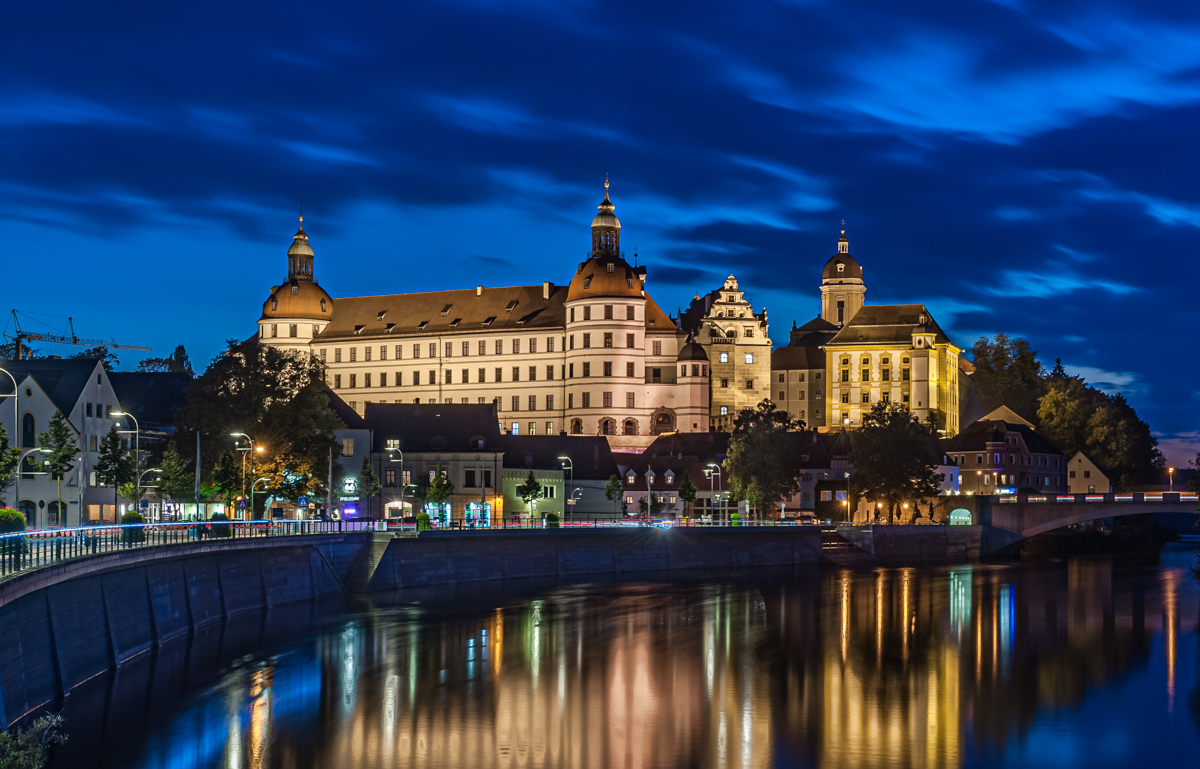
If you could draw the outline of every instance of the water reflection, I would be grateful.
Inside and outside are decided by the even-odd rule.
[[[1191,712],[1175,716],[1176,687],[1194,690],[1198,591],[1179,567],[1121,568],[1106,560],[1080,560],[1048,567],[961,567],[943,570],[828,570],[752,585],[623,585],[552,589],[528,601],[497,595],[484,610],[443,613],[436,608],[456,603],[445,597],[319,625],[288,646],[227,663],[219,680],[151,715],[140,739],[115,739],[117,688],[110,689],[103,733],[75,739],[56,766],[89,756],[88,765],[132,767],[585,767],[952,767],[986,765],[1128,764],[1131,755],[1183,758],[1200,746]],[[171,661],[194,654],[154,658],[152,678],[179,677]],[[68,717],[92,718],[97,714],[68,701]]]

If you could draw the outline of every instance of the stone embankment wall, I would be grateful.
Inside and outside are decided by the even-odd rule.
[[[748,528],[724,529],[661,529],[529,530],[443,533],[427,532],[415,539],[399,538],[391,542],[375,570],[367,590],[387,591],[399,588],[493,580],[692,570],[711,570],[715,575],[742,568],[791,566],[820,563],[822,554],[821,531],[815,527]]]
[[[979,562],[985,527],[976,525],[880,525],[871,527],[840,527],[837,532],[879,563],[912,565],[936,563],[964,563]]]
[[[369,535],[347,534],[303,538],[254,539],[141,548],[78,559],[0,581],[0,726],[6,727],[32,712],[52,706],[55,699],[87,680],[131,658],[205,626],[241,614],[327,596],[342,597],[342,582]]]

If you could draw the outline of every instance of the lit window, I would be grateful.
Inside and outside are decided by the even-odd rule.
[[[729,354],[725,352],[721,352],[719,356],[719,362],[724,363],[729,363]]]

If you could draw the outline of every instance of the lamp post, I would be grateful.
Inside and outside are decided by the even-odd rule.
[[[119,434],[129,434],[132,432],[135,436],[135,470],[138,474],[138,481],[136,489],[137,498],[135,501],[135,511],[140,504],[141,493],[140,488],[140,426],[137,419],[132,415],[127,412],[119,411],[110,412],[110,417],[127,417],[133,420],[135,425],[135,431],[118,431]]]
[[[23,472],[23,464],[25,459],[29,454],[36,453],[45,453],[43,449],[39,448],[30,448],[21,453],[18,460],[15,487],[15,494],[17,498],[17,508],[20,513],[20,494],[19,489],[21,476]],[[28,473],[32,475],[43,475],[48,474],[44,471]],[[36,519],[36,507],[33,513]]]
[[[721,466],[715,463],[708,463],[707,467],[711,468],[710,481],[710,487],[712,484],[713,476],[720,477],[721,475]],[[723,517],[726,505],[722,504],[722,517]],[[719,481],[716,483],[719,485]]]
[[[138,478],[138,488],[144,488],[141,485],[141,480],[146,474],[153,473],[161,473],[161,468],[149,468],[141,473]],[[158,488],[157,484],[153,486],[146,486],[145,488]],[[161,505],[160,507],[160,520],[161,518]],[[140,498],[138,503],[140,506]]]
[[[401,518],[404,519],[404,509],[403,505],[404,501],[404,493],[405,487],[403,471],[403,452],[398,448],[388,447],[384,450],[389,453],[393,452],[400,455],[398,460],[393,457],[389,457],[389,462],[399,462],[400,466],[399,471],[399,475]],[[384,517],[386,518],[386,513]]]
[[[246,480],[246,458],[249,453],[251,460],[251,476],[253,476],[253,441],[247,434],[239,432],[235,432],[230,434],[234,438],[242,437],[246,439],[247,446],[244,448],[239,445],[240,441],[235,440],[235,449],[243,453],[242,460],[242,493],[241,498],[244,499],[246,492],[245,486]],[[251,509],[251,516],[253,512]]]
[[[562,455],[557,457],[560,461],[566,465],[565,469],[567,469],[569,473],[569,483],[573,484],[573,462],[568,456]],[[568,506],[564,505],[564,509]]]
[[[1173,474],[1176,468],[1172,467],[1168,467],[1169,481],[1169,491],[1173,493]]]
[[[706,476],[710,481],[710,522],[711,520],[711,512],[714,507],[715,493],[714,475],[712,471],[706,467],[704,471]]]
[[[250,512],[252,520],[254,509],[254,498],[255,488],[258,483],[264,483],[269,481],[269,479],[265,477],[252,482],[250,493]]]

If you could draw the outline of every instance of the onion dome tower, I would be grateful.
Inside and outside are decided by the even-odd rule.
[[[284,283],[271,289],[270,295],[264,303],[259,322],[258,338],[261,343],[284,348],[306,351],[311,340],[327,325],[333,314],[333,300],[317,283],[314,270],[314,254],[303,226],[303,214],[300,215],[300,225],[287,252],[288,274]]]
[[[865,286],[862,267],[850,254],[844,223],[838,243],[838,251],[826,263],[822,272],[821,295],[821,318],[840,327],[849,322],[865,303]]]

